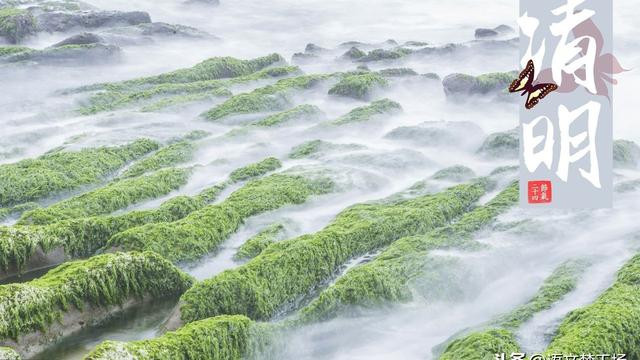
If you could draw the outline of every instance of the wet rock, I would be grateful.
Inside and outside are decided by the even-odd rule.
[[[436,73],[424,73],[426,74],[421,74],[421,76],[427,79],[432,80],[441,80],[440,76]]]
[[[371,51],[365,56],[356,60],[359,62],[371,62],[387,60],[396,60],[401,58],[412,53],[412,50],[404,48],[399,48],[391,50],[381,49],[376,49]]]
[[[483,28],[479,28],[475,30],[475,38],[480,40],[481,39],[490,39],[505,36],[515,35],[515,30],[509,26],[503,24],[496,27],[492,29]]]
[[[104,43],[104,39],[98,35],[93,33],[89,33],[85,32],[85,33],[78,34],[65,39],[51,46],[54,47],[59,47],[67,45],[83,45],[100,43]]]
[[[446,76],[442,81],[445,94],[451,99],[463,99],[471,95],[498,95],[506,91],[509,85],[518,74],[515,72],[506,72],[504,73],[496,73],[484,74],[476,77],[466,74],[457,73]]]
[[[52,47],[41,50],[37,50],[20,53],[3,58],[2,61],[11,63],[18,62],[32,62],[38,64],[61,65],[76,65],[96,63],[110,60],[116,57],[120,54],[120,48],[114,45],[94,44],[87,44],[83,45],[64,45],[56,47]]]
[[[318,59],[319,57],[318,55],[305,53],[297,53],[293,54],[291,62],[294,64],[308,63],[309,62]]]
[[[326,51],[328,50],[324,48],[312,43],[310,43],[306,45],[305,49],[305,53],[310,54],[314,54],[321,53]]]
[[[379,71],[379,74],[386,77],[398,77],[417,76],[418,74],[417,72],[412,69],[408,68],[390,68],[388,69],[383,69]]]
[[[476,149],[480,144],[483,134],[483,130],[477,125],[471,122],[463,121],[428,121],[415,126],[405,126],[394,129],[385,135],[385,138],[395,140],[406,141],[419,146],[439,147],[443,146],[456,147],[467,147]]]
[[[9,43],[15,44],[21,42],[26,37],[36,33],[36,21],[32,14],[26,10],[14,8],[0,8],[0,37],[4,37]]]
[[[635,169],[640,166],[640,148],[635,142],[627,140],[616,140],[613,145],[613,150],[614,166],[620,168],[628,168]]]
[[[504,132],[493,133],[487,137],[479,149],[477,153],[493,158],[517,158],[519,155],[519,128],[514,128],[514,129]]]
[[[34,51],[30,48],[21,46],[0,46],[0,58],[20,53],[30,51]]]
[[[341,57],[347,59],[356,60],[354,59],[359,59],[367,55],[366,54],[366,53],[358,48],[354,46],[355,47],[352,47],[344,53]]]
[[[131,45],[149,43],[153,43],[155,37],[160,37],[164,38],[173,37],[192,39],[217,39],[217,37],[193,27],[175,24],[171,24],[160,22],[146,23],[130,26],[116,27],[104,30],[99,34],[108,42],[117,45]]]
[[[120,11],[80,11],[76,12],[47,12],[37,15],[37,20],[38,26],[41,31],[52,32],[62,32],[77,28],[95,28],[113,26],[137,25],[151,22],[150,16],[147,12],[137,11],[126,12]]]

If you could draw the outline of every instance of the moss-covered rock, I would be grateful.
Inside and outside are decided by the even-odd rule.
[[[119,233],[109,240],[107,248],[131,250],[152,250],[173,261],[194,260],[213,250],[232,233],[236,231],[246,218],[287,205],[303,203],[311,196],[330,192],[333,188],[333,182],[327,178],[310,179],[303,176],[283,174],[274,174],[265,178],[252,181],[233,193],[222,203],[208,206],[192,213],[183,219],[170,223],[149,224]]]
[[[508,354],[516,353],[520,351],[520,347],[517,342],[514,334],[508,330],[500,329],[492,329],[482,332],[474,333],[466,337],[453,341],[447,348],[439,359],[442,360],[491,360],[495,359],[495,354],[499,354],[503,353]]]
[[[318,140],[313,140],[307,141],[292,148],[288,158],[294,159],[311,158],[316,158],[330,152],[337,152],[357,150],[361,150],[367,148],[363,145],[355,144],[338,144],[316,139]]]
[[[315,120],[322,118],[324,114],[317,106],[313,105],[303,104],[304,105],[297,106],[291,109],[271,115],[259,121],[253,123],[252,125],[262,127],[272,127],[277,126],[295,121],[306,120],[306,121]]]
[[[378,72],[381,75],[385,77],[398,77],[417,76],[418,74],[417,72],[410,68],[390,68],[386,69],[383,69]]]
[[[264,229],[241,245],[234,256],[234,259],[241,260],[251,259],[258,255],[271,244],[281,239],[284,234],[285,226],[281,223],[275,223]]]
[[[504,212],[518,202],[518,186],[514,183],[487,204],[462,215],[459,220],[452,224],[437,228],[424,235],[416,235],[405,237],[395,241],[372,261],[353,268],[336,281],[336,283],[325,290],[312,302],[300,311],[300,322],[311,322],[331,318],[355,306],[374,307],[389,302],[409,301],[412,297],[411,282],[424,273],[424,264],[428,262],[428,252],[437,249],[453,248],[464,249],[474,246],[473,233],[493,223],[498,215]],[[469,192],[479,191],[475,195],[482,195],[482,188],[477,184]]]
[[[317,233],[274,243],[259,255],[244,265],[232,270],[228,270],[211,279],[201,282],[182,297],[181,315],[182,321],[187,322],[223,314],[244,314],[254,319],[270,319],[285,306],[294,302],[328,279],[349,259],[369,252],[386,245],[403,236],[425,232],[444,224],[462,213],[484,193],[484,185],[477,183],[454,187],[435,195],[430,195],[391,204],[363,204],[352,206],[338,215],[332,223]]]
[[[505,72],[501,73],[493,73],[483,74],[479,76],[475,76],[457,73],[446,76],[442,81],[444,90],[448,98],[455,99],[463,99],[471,95],[498,95],[507,91],[508,85],[518,76],[517,72]]]
[[[627,140],[615,140],[613,146],[614,166],[620,168],[630,168],[635,169],[640,166],[640,148],[635,142]]]
[[[0,58],[24,52],[28,52],[33,51],[32,49],[27,47],[21,46],[0,46]]]
[[[140,253],[132,252],[100,255],[90,259],[66,263],[50,271],[45,275],[35,280],[20,284],[0,285],[0,308],[6,309],[0,313],[0,338],[6,339],[10,338],[15,339],[22,335],[39,330],[44,332],[54,321],[59,321],[72,306],[81,311],[88,305],[104,306],[121,304],[130,298],[177,296],[191,286],[193,280],[166,260],[156,254],[149,252]]]
[[[388,116],[396,114],[402,111],[402,108],[400,104],[389,99],[383,99],[372,102],[368,105],[356,108],[337,119],[329,123],[332,125],[344,125],[353,123],[369,121],[377,117]]]
[[[434,147],[447,147],[466,148],[480,145],[480,138],[483,134],[483,129],[474,123],[465,121],[428,121],[417,125],[411,126],[404,126],[395,128],[384,136],[388,139],[406,141],[416,145]]]
[[[36,32],[36,20],[27,10],[11,7],[0,8],[0,36],[4,37],[9,42],[14,44],[21,42],[24,38]]]
[[[251,358],[251,354],[255,353],[271,341],[271,331],[267,324],[256,323],[244,316],[238,315],[231,316],[219,316],[191,323],[174,332],[169,332],[155,339],[125,343],[110,341],[103,342],[84,359],[91,360],[133,359],[144,360],[188,360],[192,359],[213,360]]]
[[[364,57],[368,54],[357,47],[353,46],[342,55],[342,58],[347,59],[354,60],[359,59]]]
[[[276,170],[282,166],[281,162],[277,158],[269,157],[257,163],[248,165],[242,168],[235,170],[231,173],[229,177],[230,181],[234,182],[238,182],[250,179],[258,176],[262,174]]]
[[[189,161],[192,159],[197,146],[193,141],[208,135],[208,133],[196,131],[186,135],[188,139],[181,140],[166,146],[160,149],[156,152],[136,162],[124,171],[120,178],[127,178],[139,176],[146,173]]]
[[[21,358],[19,354],[13,349],[8,347],[0,347],[0,359],[5,360],[21,360]]]
[[[126,145],[115,147],[88,148],[75,152],[69,152],[63,151],[47,154],[35,159],[24,160],[11,164],[0,165],[0,206],[6,206],[36,200],[53,195],[61,191],[74,189],[80,186],[98,182],[130,161],[140,157],[160,147],[156,142],[146,139],[142,139]]]
[[[558,267],[544,282],[533,298],[523,305],[508,313],[495,319],[487,329],[470,333],[450,342],[446,347],[440,359],[444,360],[463,359],[476,360],[493,359],[496,353],[506,353],[519,352],[520,348],[515,338],[514,331],[536,314],[550,308],[575,288],[584,271],[589,264],[583,260],[569,260]]]
[[[51,47],[40,50],[25,51],[4,57],[2,60],[6,62],[22,62],[24,61],[50,65],[61,64],[67,65],[72,63],[83,65],[107,61],[115,58],[120,55],[121,49],[114,45],[108,45],[97,43],[92,44],[72,45],[66,45],[55,47]]]
[[[329,90],[329,94],[333,95],[353,98],[362,100],[366,100],[370,98],[374,90],[388,86],[388,81],[378,74],[369,72],[369,73],[350,74],[345,76],[335,85]]]
[[[69,219],[107,214],[126,207],[140,201],[155,198],[169,193],[186,184],[190,174],[190,169],[171,168],[158,171],[152,174],[134,178],[129,178],[115,181],[101,188],[64,200],[46,208],[41,208],[28,211],[23,214],[18,223],[22,225],[29,224],[43,225]]]
[[[505,132],[499,132],[491,134],[486,138],[481,146],[478,150],[478,153],[491,158],[517,158],[519,153],[519,129],[516,128]]]
[[[626,354],[627,358],[632,359],[640,358],[640,304],[640,255],[636,255],[618,272],[616,280],[613,285],[602,294],[593,303],[568,314],[559,327],[555,336],[546,350],[545,354],[603,354]]]
[[[476,176],[473,170],[465,166],[461,165],[455,165],[438,171],[433,175],[432,174],[431,179],[438,180],[444,180],[448,181],[457,182],[467,181]]]
[[[167,200],[156,209],[140,210],[133,211],[119,215],[105,216],[99,216],[62,221],[44,226],[22,226],[0,227],[0,278],[13,274],[18,274],[23,271],[57,264],[65,260],[91,255],[104,246],[110,238],[116,234],[131,228],[154,223],[170,223],[181,219],[194,212],[203,208],[216,199],[220,192],[233,182],[229,180],[205,189],[195,197],[180,196]],[[45,257],[59,248],[63,253],[62,259],[56,258],[49,262],[42,264],[38,257]],[[255,177],[264,175],[272,167],[249,164]],[[265,172],[256,172],[255,169],[263,169]]]
[[[359,58],[355,61],[362,62],[388,61],[397,60],[410,54],[414,52],[410,49],[406,48],[397,48],[389,50],[383,49],[375,49],[368,52],[367,55]]]
[[[228,88],[234,85],[265,79],[281,77],[299,72],[298,67],[286,66],[258,70],[252,73],[232,78],[200,80],[174,83],[170,82],[157,84],[153,83],[144,83],[144,78],[123,83],[106,85],[105,91],[99,92],[90,98],[88,103],[79,110],[82,114],[89,114],[116,109],[139,103],[146,104],[141,111],[156,111],[171,106],[216,97],[228,97],[232,96]]]
[[[289,94],[293,90],[301,90],[308,89],[329,78],[331,75],[314,74],[316,75],[304,75],[280,80],[274,84],[259,88],[247,93],[236,95],[219,105],[206,112],[202,115],[205,119],[215,121],[231,115],[237,115],[284,110],[292,105]]]

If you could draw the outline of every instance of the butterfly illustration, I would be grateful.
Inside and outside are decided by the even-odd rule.
[[[528,95],[525,104],[526,109],[530,109],[537,105],[539,101],[549,94],[551,92],[558,89],[558,85],[551,83],[542,83],[533,85],[533,81],[535,73],[534,64],[532,60],[529,60],[524,70],[520,73],[518,78],[513,81],[509,87],[509,92],[513,93],[522,91],[521,96]]]

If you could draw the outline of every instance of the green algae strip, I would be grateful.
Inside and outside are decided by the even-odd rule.
[[[361,100],[365,100],[369,98],[374,90],[388,86],[388,81],[378,74],[371,72],[351,74],[346,75],[335,85],[328,91],[329,95],[347,97]]]
[[[16,351],[11,348],[7,347],[0,347],[0,359],[5,360],[21,360],[20,356]]]
[[[253,126],[264,127],[273,127],[285,124],[295,120],[314,120],[319,118],[324,114],[318,107],[313,105],[303,104],[290,109],[267,117],[252,124]]]
[[[545,353],[550,354],[626,354],[629,359],[640,359],[640,255],[636,255],[620,269],[613,285],[605,291],[591,304],[571,312],[564,319]]]
[[[150,156],[135,163],[124,172],[121,176],[121,178],[127,178],[136,177],[151,171],[158,170],[162,168],[186,162],[192,159],[194,151],[196,150],[197,146],[191,142],[185,141],[181,141],[167,146],[166,146]]]
[[[99,255],[87,260],[68,262],[50,271],[42,277],[25,283],[4,285],[0,286],[0,308],[7,310],[0,312],[0,338],[16,339],[21,335],[40,330],[44,332],[53,323],[60,320],[72,307],[82,310],[88,305],[99,306],[119,305],[132,298],[178,296],[193,284],[193,279],[160,256],[151,252],[133,252]]]
[[[327,288],[312,302],[300,311],[300,322],[310,322],[329,319],[352,306],[379,306],[387,302],[409,301],[412,297],[411,281],[423,274],[425,264],[429,261],[428,255],[431,250],[449,248],[468,248],[474,246],[473,234],[493,223],[496,217],[515,205],[519,201],[518,184],[512,184],[488,203],[462,215],[456,222],[436,229],[424,235],[417,235],[401,238],[391,244],[371,262],[352,268],[337,280],[335,284]]]
[[[483,181],[453,187],[438,194],[424,196],[391,204],[361,204],[350,207],[339,214],[329,226],[314,234],[310,234],[272,244],[259,255],[247,263],[235,269],[229,270],[196,285],[181,298],[181,321],[188,322],[223,314],[243,314],[257,320],[270,319],[284,306],[309,293],[312,289],[333,276],[343,264],[350,259],[387,245],[404,236],[426,232],[447,223],[463,213],[484,194],[488,185]]]
[[[251,181],[233,193],[222,203],[207,206],[190,214],[177,222],[148,224],[119,233],[110,239],[106,248],[130,250],[152,250],[172,261],[194,260],[212,251],[241,225],[246,218],[265,212],[275,210],[286,205],[302,204],[311,196],[329,193],[334,189],[333,181],[326,177],[309,178],[301,175],[281,174],[273,174],[261,179]]]
[[[156,339],[130,342],[105,341],[84,358],[88,360],[136,359],[141,360],[188,360],[192,359],[213,360],[252,358],[252,354],[259,353],[260,349],[269,344],[273,336],[269,325],[254,322],[245,316],[236,315],[209,318],[191,323],[175,331],[166,333]]]
[[[234,255],[234,259],[238,260],[251,259],[258,255],[271,244],[281,239],[281,237],[284,233],[285,228],[282,223],[276,223],[269,226],[254,236],[249,239],[239,247],[238,251]]]
[[[212,121],[216,121],[228,116],[258,113],[262,112],[283,111],[293,106],[289,97],[289,93],[293,90],[302,90],[311,88],[320,82],[328,79],[333,75],[319,74],[308,74],[279,80],[274,84],[258,88],[250,92],[236,95],[202,114],[205,119]]]
[[[71,91],[72,92],[90,91],[104,89],[112,91],[126,91],[163,84],[182,84],[203,81],[230,78],[249,75],[270,66],[283,62],[285,60],[279,55],[274,53],[266,56],[248,60],[242,60],[230,57],[214,57],[203,61],[190,68],[181,69],[157,75],[139,78],[112,83],[102,83],[81,87]]]
[[[569,260],[558,266],[550,276],[546,278],[542,285],[533,298],[526,303],[507,314],[499,317],[493,321],[488,329],[471,333],[449,343],[440,357],[439,360],[452,360],[463,359],[476,360],[493,359],[496,353],[506,353],[519,352],[520,348],[516,340],[514,332],[525,322],[531,319],[536,314],[542,311],[550,309],[553,305],[562,299],[569,293],[574,290],[584,271],[590,264],[583,260]]]
[[[97,183],[129,162],[159,148],[159,143],[146,139],[141,139],[126,145],[114,147],[89,148],[73,152],[60,151],[43,155],[35,159],[22,160],[16,163],[0,165],[0,206],[4,207],[37,200],[54,195],[60,192],[75,189],[83,185]]]
[[[89,192],[64,200],[46,208],[39,208],[25,212],[17,223],[20,225],[33,224],[40,225],[49,224],[63,220],[111,213],[141,201],[155,198],[169,193],[186,184],[192,169],[178,168],[171,168],[158,171],[154,173],[135,178],[124,179],[115,181],[105,186]]]
[[[402,108],[400,104],[389,99],[382,99],[372,102],[365,106],[358,107],[337,119],[330,122],[331,125],[344,125],[354,123],[369,121],[375,117],[395,114],[401,112]]]
[[[109,238],[122,231],[139,226],[152,223],[173,222],[183,218],[195,211],[204,208],[209,203],[214,201],[221,191],[234,182],[228,180],[224,182],[205,189],[199,194],[193,197],[185,196],[178,196],[168,200],[155,209],[137,210],[118,215],[108,216],[98,216],[66,220],[42,226],[29,225],[23,226],[0,227],[0,270],[6,271],[13,268],[22,271],[28,262],[39,249],[46,254],[57,248],[62,247],[67,258],[74,258],[92,255],[99,249],[105,245]],[[282,164],[274,162],[272,158],[267,158],[259,162],[246,166],[252,168],[251,173],[257,177],[279,168]],[[263,172],[255,172],[256,167]],[[267,162],[268,166],[260,165]]]
[[[236,78],[207,80],[184,83],[170,83],[160,84],[141,89],[135,86],[127,89],[118,87],[97,93],[89,99],[89,104],[81,108],[80,112],[86,115],[104,111],[118,109],[134,103],[162,98],[143,107],[143,111],[150,111],[159,110],[166,107],[204,99],[211,97],[229,97],[233,95],[227,88],[236,85],[266,79],[288,76],[300,72],[300,68],[293,66],[280,67],[263,69],[251,74],[240,76]]]

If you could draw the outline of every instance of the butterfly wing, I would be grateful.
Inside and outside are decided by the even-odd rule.
[[[518,92],[529,89],[533,83],[534,75],[534,64],[532,60],[529,60],[525,69],[521,71],[518,78],[513,81],[509,87],[509,92]]]
[[[525,105],[526,109],[530,109],[538,104],[540,100],[547,96],[551,92],[557,90],[558,86],[556,84],[548,83],[544,83],[542,84],[538,84],[532,87],[528,93],[528,96]]]

